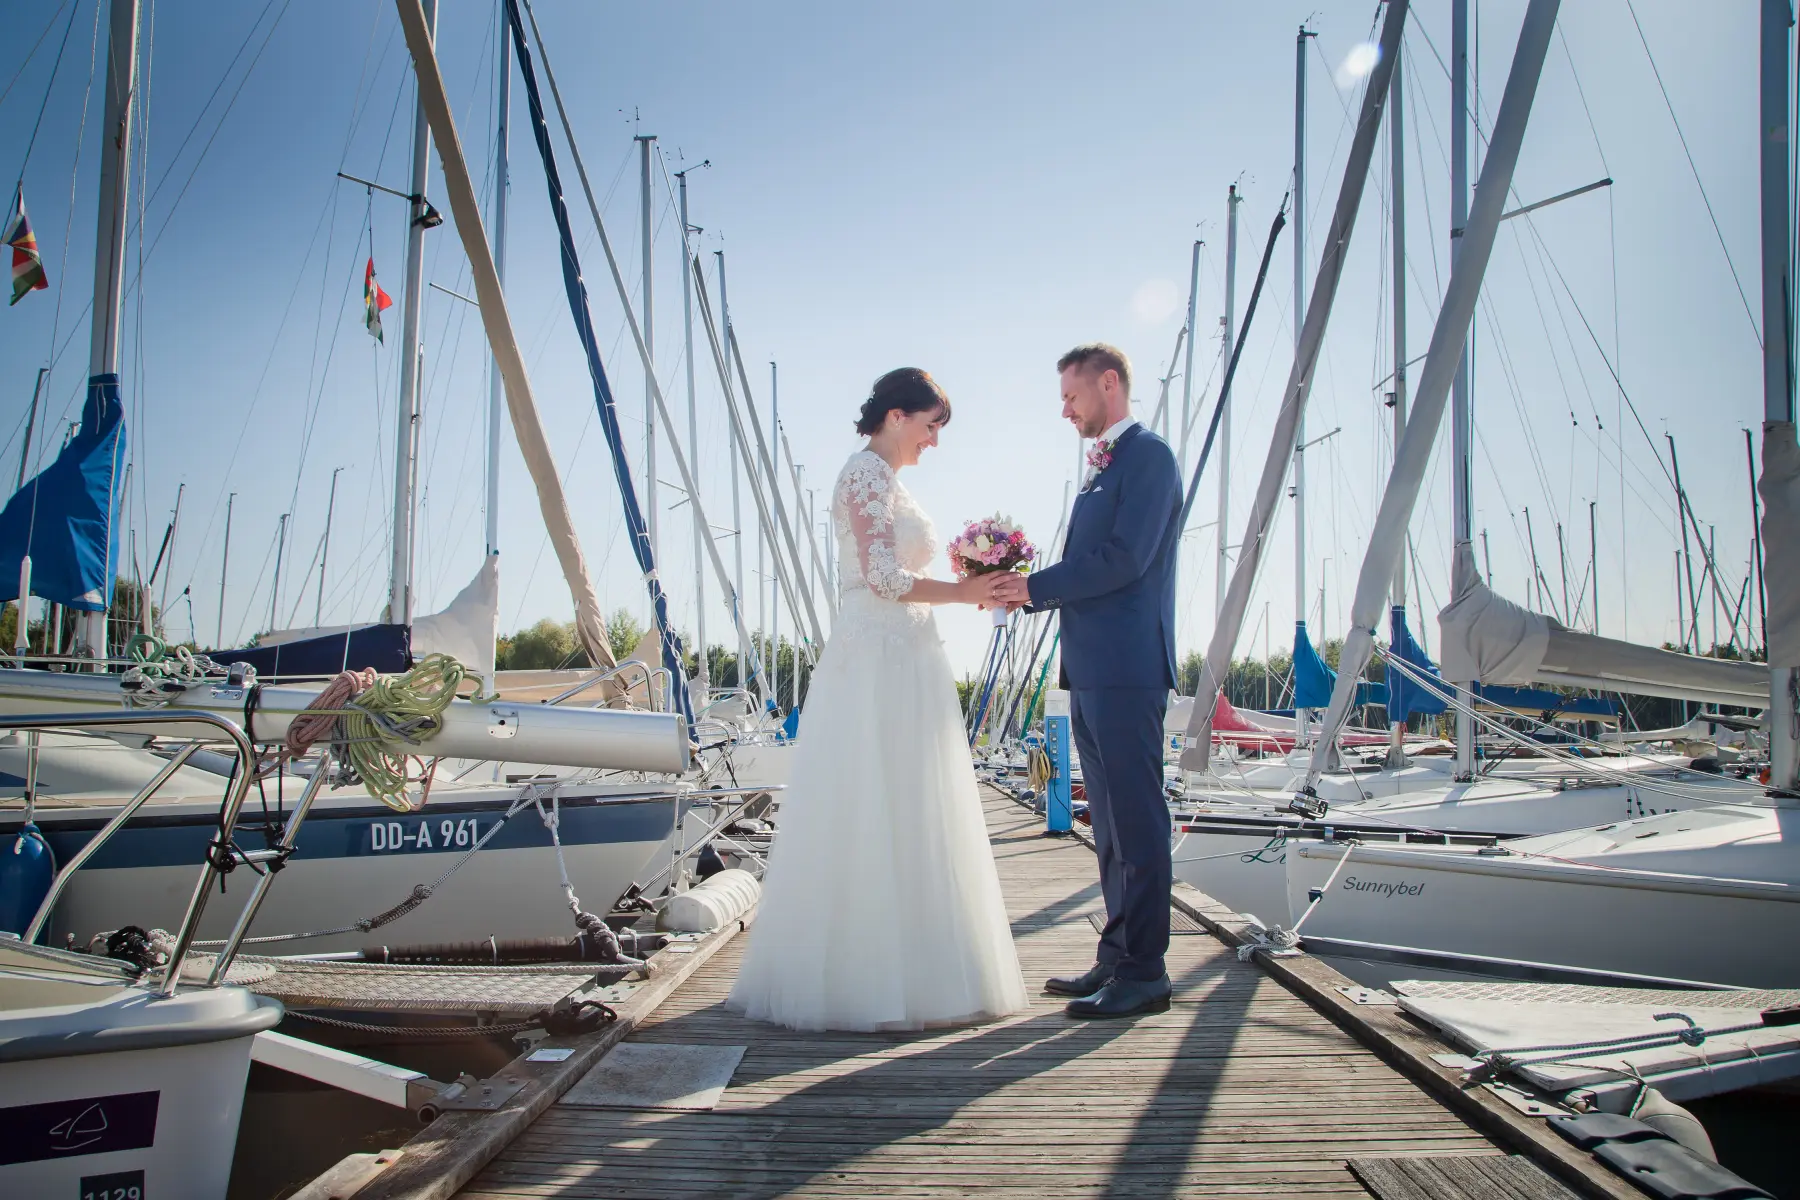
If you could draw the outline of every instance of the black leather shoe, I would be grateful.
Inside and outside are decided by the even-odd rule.
[[[1056,994],[1077,997],[1092,996],[1113,978],[1113,968],[1107,964],[1097,964],[1082,975],[1065,977],[1054,977],[1046,981],[1044,990]]]
[[[1064,1011],[1071,1017],[1094,1019],[1124,1018],[1142,1014],[1165,1012],[1169,1009],[1172,987],[1166,974],[1158,981],[1138,981],[1112,978],[1095,994],[1068,1002]]]

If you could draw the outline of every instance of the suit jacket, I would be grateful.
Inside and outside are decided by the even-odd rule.
[[[1168,443],[1140,424],[1129,428],[1112,448],[1111,460],[1074,502],[1062,561],[1027,577],[1032,610],[1061,608],[1061,686],[1074,689],[1171,688],[1177,684],[1174,623],[1179,512],[1183,496],[1177,463]]]

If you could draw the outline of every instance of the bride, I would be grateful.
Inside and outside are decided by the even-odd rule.
[[[941,582],[925,575],[937,545],[932,523],[898,480],[899,469],[916,464],[951,418],[949,399],[927,372],[905,367],[878,378],[855,424],[869,447],[851,456],[835,482],[832,507],[842,591],[836,626],[811,678],[801,738],[755,925],[727,1008],[801,1030],[911,1030],[1001,1016],[1025,1007],[1027,999],[998,882],[952,675],[930,605],[991,602],[996,575]]]

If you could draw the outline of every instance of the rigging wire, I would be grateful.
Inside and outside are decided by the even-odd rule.
[[[20,167],[15,191],[22,187],[23,178],[39,133],[59,71],[70,33],[79,10],[79,4],[70,12],[51,72],[50,77],[45,87],[44,96],[30,134]],[[5,98],[0,95],[0,101]],[[35,45],[32,52],[35,54]],[[58,13],[62,12],[59,7]]]
[[[27,69],[63,11],[68,6],[68,0],[62,0],[38,37],[4,90],[0,90],[0,107],[5,101]],[[72,23],[75,14],[70,14]]]
[[[1709,197],[1657,63],[1649,45],[1632,0],[1625,0],[1625,5],[1636,30],[1703,202],[1759,348],[1763,346],[1763,337]]]

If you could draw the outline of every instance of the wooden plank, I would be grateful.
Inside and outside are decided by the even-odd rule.
[[[1513,1154],[1505,1157],[1351,1158],[1348,1164],[1352,1172],[1380,1200],[1575,1200],[1575,1195],[1525,1157]]]
[[[1169,1012],[1126,1022],[1071,1022],[1058,997],[1038,993],[1026,1011],[986,1025],[918,1033],[799,1033],[745,1020],[723,1009],[743,946],[725,948],[637,1026],[634,1040],[749,1047],[719,1106],[705,1114],[554,1110],[545,1114],[468,1183],[467,1197],[891,1196],[895,1198],[1042,1195],[1050,1178],[1058,1195],[1106,1197],[1231,1196],[1368,1196],[1345,1164],[1356,1156],[1426,1159],[1500,1155],[1486,1138],[1354,1039],[1328,1014],[1234,953],[1190,912],[1174,919],[1202,930],[1174,939],[1168,961],[1177,992]],[[1041,838],[1037,818],[989,790],[983,804],[1027,984],[1090,963],[1096,938],[1088,916],[1101,907],[1091,851],[1078,840]]]
[[[1549,1130],[1541,1119],[1526,1117],[1483,1088],[1465,1085],[1459,1072],[1441,1066],[1430,1057],[1446,1049],[1391,1006],[1357,1005],[1337,989],[1351,982],[1329,965],[1307,955],[1279,955],[1257,948],[1253,959],[1272,977],[1303,998],[1364,1045],[1504,1147],[1525,1155],[1578,1195],[1603,1200],[1639,1200],[1641,1193],[1592,1158]],[[1171,900],[1233,948],[1254,943],[1251,928],[1237,915],[1186,884],[1177,882]]]
[[[447,1200],[564,1093],[613,1046],[624,1038],[754,919],[754,912],[674,955],[667,948],[652,957],[650,979],[616,1010],[619,1017],[595,1033],[569,1039],[548,1038],[538,1048],[569,1048],[575,1053],[560,1063],[528,1063],[522,1055],[496,1076],[526,1079],[526,1087],[503,1108],[492,1113],[452,1112],[441,1116],[404,1146],[405,1157],[357,1196],[357,1200]]]

